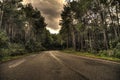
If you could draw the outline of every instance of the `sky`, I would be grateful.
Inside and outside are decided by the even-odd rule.
[[[61,16],[60,15],[63,8],[63,4],[65,3],[65,0],[23,0],[25,4],[26,3],[32,3],[32,5],[40,10],[42,14],[45,18],[47,25],[47,29],[52,33],[58,33],[61,27],[59,24],[60,19],[61,21]]]

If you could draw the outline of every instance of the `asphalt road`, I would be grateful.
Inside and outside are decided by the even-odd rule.
[[[120,64],[118,63],[113,62],[109,61],[102,60],[89,58],[83,57],[67,54],[61,53],[63,52],[55,51],[45,51],[41,53],[29,56],[19,59],[7,62],[0,64],[0,80],[120,80]]]

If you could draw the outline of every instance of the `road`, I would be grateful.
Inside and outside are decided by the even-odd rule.
[[[67,54],[57,51],[45,51],[39,54],[36,54],[19,59],[11,61],[10,61],[0,64],[0,80],[120,80],[120,64],[118,63],[113,62],[109,61],[102,60],[89,58],[85,57],[75,56],[76,55]]]

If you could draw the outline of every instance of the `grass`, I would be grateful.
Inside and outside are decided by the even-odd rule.
[[[100,56],[100,55],[87,52],[80,52],[72,50],[62,50],[62,52],[75,55],[80,56],[82,56],[87,57],[100,59],[112,61],[116,62],[120,62],[120,58],[118,58],[107,56]]]
[[[85,52],[80,52],[70,49],[65,49],[67,50],[62,50],[62,52],[69,54],[73,54],[74,55],[87,57],[100,59],[107,60],[111,61],[120,62],[120,59],[118,58],[106,56],[101,56],[96,54]],[[39,52],[35,52],[31,53],[27,53],[23,55],[12,56],[8,56],[4,57],[0,60],[0,62],[4,62],[16,59],[20,58],[34,54],[37,54]]]
[[[25,56],[26,55],[23,55],[19,56],[7,56],[2,58],[1,61],[2,62],[4,62],[16,59],[20,58]]]
[[[0,59],[0,63],[5,62],[12,60],[18,59],[24,57],[34,54],[37,54],[39,52],[35,52],[31,53],[27,53],[23,55],[10,56],[7,56]]]

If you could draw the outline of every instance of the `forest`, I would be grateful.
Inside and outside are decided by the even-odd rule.
[[[72,49],[76,51],[83,52],[89,52],[92,54],[98,54],[102,55],[115,57],[120,58],[120,1],[118,0],[68,0],[66,4],[65,4],[61,13],[61,18],[60,22],[61,28],[59,34],[52,34],[46,29],[47,25],[44,17],[38,9],[33,7],[31,3],[23,5],[22,0],[0,0],[0,59],[4,58],[2,57],[10,56],[23,55],[27,53],[38,52],[48,50],[59,50]]]
[[[60,24],[62,27],[61,31],[60,29],[60,34],[62,37],[63,42],[63,46],[65,46],[65,48],[72,48],[77,51],[85,51],[96,54],[98,53],[102,53],[100,55],[112,56],[120,58],[120,1],[118,0],[73,0],[71,3],[71,0],[67,0],[70,1],[65,5],[61,15],[62,19],[60,23]]]

